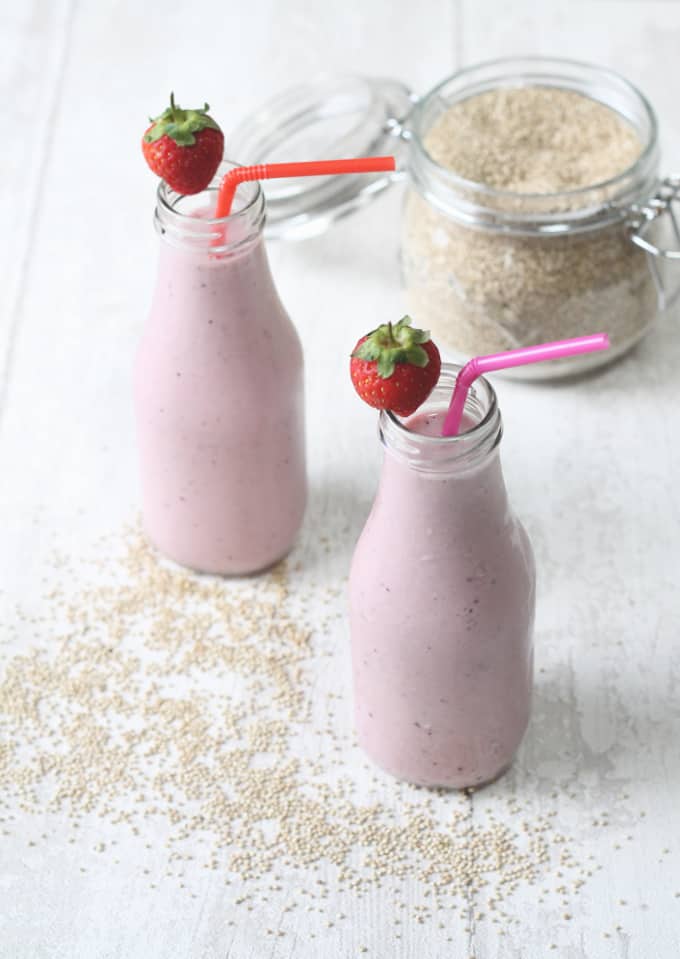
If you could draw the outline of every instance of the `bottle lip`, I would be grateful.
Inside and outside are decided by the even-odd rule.
[[[465,413],[475,419],[474,427],[455,436],[435,436],[422,434],[410,429],[404,419],[390,411],[382,410],[379,416],[378,433],[383,446],[413,468],[425,472],[444,472],[477,464],[487,458],[498,446],[502,437],[502,420],[495,390],[486,377],[480,376],[473,383],[466,398]],[[447,410],[455,384],[462,366],[458,364],[443,363],[438,383],[430,396],[416,412],[423,413]]]
[[[215,208],[217,195],[224,174],[241,165],[229,160],[223,160],[207,188],[198,194],[184,195],[175,191],[163,180],[158,184],[154,223],[157,232],[168,242],[174,246],[199,252],[208,250],[213,254],[223,255],[239,249],[259,236],[264,227],[266,212],[264,194],[258,181],[247,182],[239,186],[231,213],[224,217],[205,216],[205,212]]]
[[[623,219],[631,203],[649,195],[658,179],[658,122],[652,104],[637,87],[619,73],[584,61],[536,56],[499,58],[470,66],[451,75],[429,91],[417,104],[409,121],[412,147],[411,176],[415,186],[431,202],[455,219],[490,229],[530,233],[573,232],[600,228],[604,223]],[[432,111],[489,90],[520,84],[535,86],[552,86],[581,93],[619,113],[631,124],[641,139],[641,152],[631,164],[613,177],[575,189],[550,193],[523,193],[495,188],[461,176],[433,160],[423,142],[433,123]]]

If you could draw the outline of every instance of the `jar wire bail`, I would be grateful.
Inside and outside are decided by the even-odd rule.
[[[669,295],[658,261],[680,261],[680,223],[673,203],[680,201],[680,175],[673,175],[663,179],[655,193],[644,203],[630,205],[626,228],[631,241],[646,253],[650,270],[657,290],[660,307],[665,309],[674,304],[680,295],[680,282],[673,293]],[[654,242],[649,236],[651,230],[662,222],[662,217],[666,217],[671,229],[674,246],[663,245]]]

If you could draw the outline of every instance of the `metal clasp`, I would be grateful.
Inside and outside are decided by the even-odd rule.
[[[680,224],[672,203],[680,200],[680,174],[664,178],[655,194],[644,203],[631,205],[626,221],[626,228],[631,241],[646,253],[649,267],[656,287],[660,308],[665,309],[674,303],[680,294],[680,283],[672,295],[668,295],[661,272],[658,261],[680,261]],[[650,231],[660,218],[667,215],[670,223],[675,247],[662,246],[648,238]]]

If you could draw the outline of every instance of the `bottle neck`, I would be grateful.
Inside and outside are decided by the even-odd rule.
[[[379,420],[379,436],[389,455],[412,471],[443,476],[461,475],[484,466],[494,460],[502,435],[502,422],[495,392],[484,376],[477,379],[468,391],[463,417],[465,431],[456,436],[427,435],[416,430],[414,420],[431,419],[433,423],[441,424],[449,405],[457,377],[462,366],[444,363],[442,367],[439,382],[428,399],[411,418],[401,418],[388,411],[382,411]]]
[[[224,160],[207,189],[195,195],[183,195],[175,192],[162,180],[158,188],[154,220],[155,227],[164,242],[187,253],[202,254],[223,258],[238,253],[261,238],[265,221],[265,204],[264,195],[259,183],[255,181],[240,185],[235,196],[232,213],[228,217],[214,218],[220,184],[225,174],[238,165]]]

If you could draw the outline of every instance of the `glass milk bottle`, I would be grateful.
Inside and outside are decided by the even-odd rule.
[[[350,617],[356,726],[360,745],[377,764],[398,778],[426,786],[472,787],[491,781],[509,767],[520,743],[529,720],[533,664],[532,638],[535,598],[535,569],[529,539],[509,506],[500,461],[501,417],[493,389],[485,379],[477,379],[468,396],[462,434],[442,439],[440,431],[459,367],[444,364],[438,387],[420,410],[404,422],[389,412],[381,412],[379,431],[386,453],[375,503],[356,547],[350,574]]]
[[[266,204],[257,182],[241,186],[231,215],[220,220],[211,219],[221,178],[229,166],[224,164],[208,190],[196,196],[179,196],[163,182],[158,189],[155,224],[161,238],[159,270],[150,315],[141,340],[135,370],[135,400],[141,473],[144,524],[149,538],[168,557],[195,570],[226,574],[245,574],[266,568],[289,552],[302,521],[306,499],[303,396],[303,355],[298,335],[282,305],[273,282],[262,235]]]

